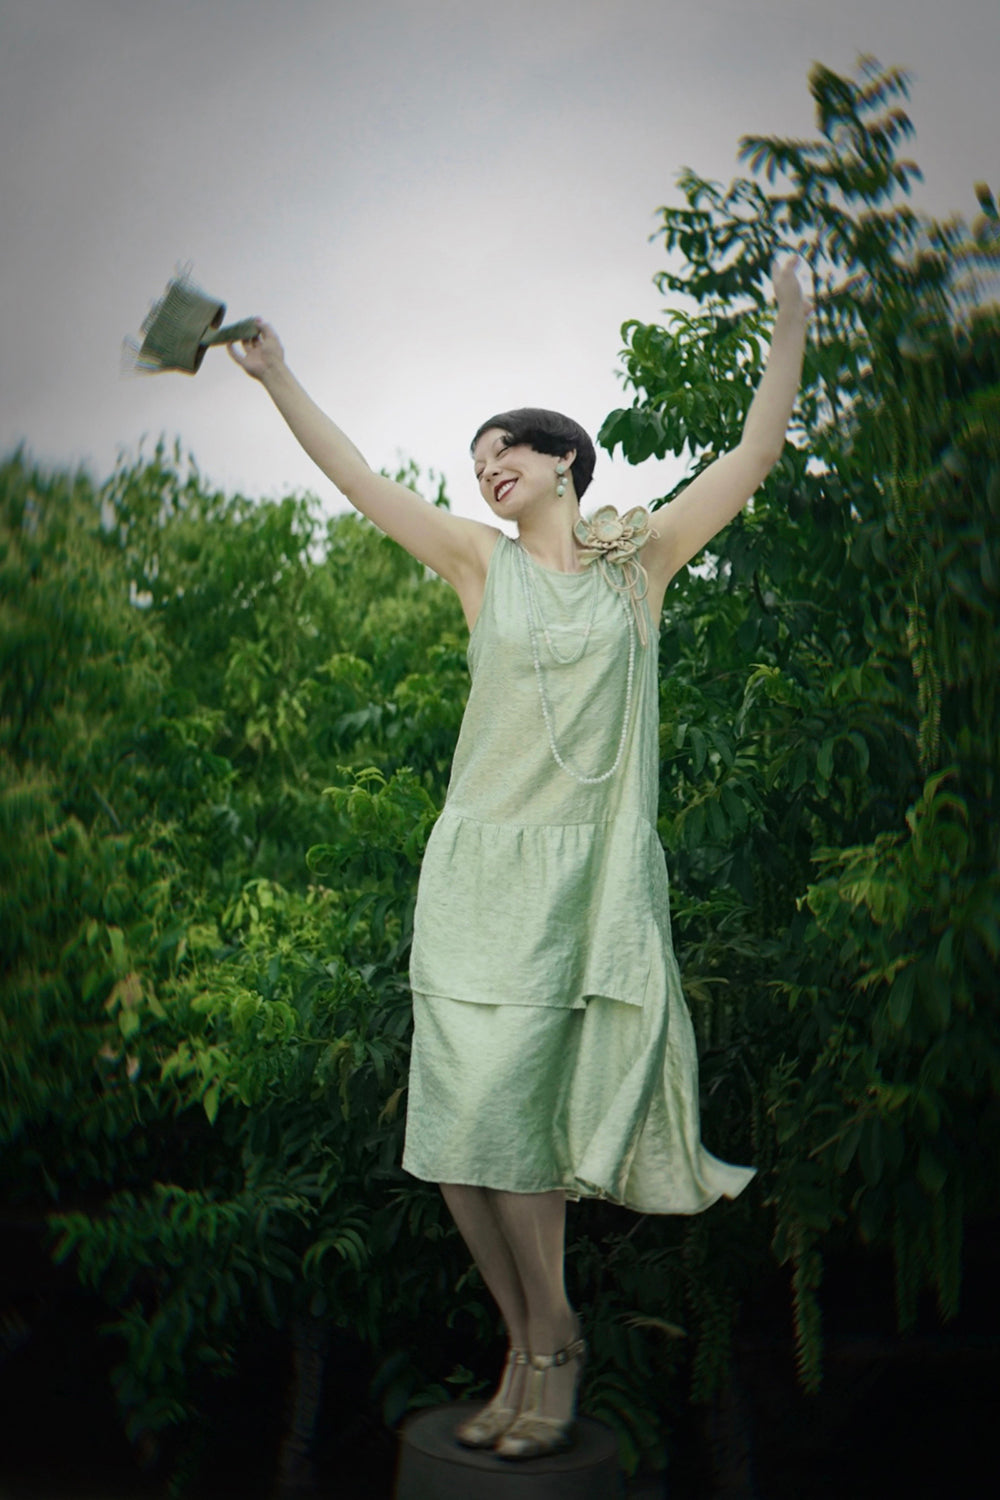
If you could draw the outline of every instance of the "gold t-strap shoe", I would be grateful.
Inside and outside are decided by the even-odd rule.
[[[518,1417],[519,1408],[507,1404],[518,1367],[528,1365],[530,1356],[526,1350],[510,1347],[500,1384],[494,1399],[477,1414],[456,1428],[455,1437],[462,1446],[480,1449],[492,1448],[500,1437],[509,1429]]]
[[[530,1355],[531,1373],[526,1405],[496,1443],[495,1450],[498,1457],[509,1460],[527,1460],[558,1452],[572,1445],[574,1433],[573,1417],[563,1420],[542,1415],[541,1409],[547,1372],[575,1360],[579,1361],[574,1394],[578,1391],[587,1345],[582,1337],[578,1337],[552,1355]]]

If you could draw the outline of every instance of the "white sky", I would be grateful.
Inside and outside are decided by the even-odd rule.
[[[595,431],[609,410],[627,402],[616,374],[620,324],[629,316],[654,321],[663,304],[650,279],[664,261],[660,241],[650,242],[658,204],[681,201],[674,182],[682,165],[725,182],[737,173],[737,139],[746,132],[806,136],[816,133],[806,74],[813,59],[850,73],[860,51],[913,72],[908,110],[918,131],[905,150],[925,171],[911,201],[938,217],[976,212],[972,183],[998,180],[1000,18],[993,0],[351,0],[0,0],[0,452],[22,441],[44,463],[86,463],[100,478],[144,437],[178,436],[212,482],[256,496],[308,488],[340,507],[336,492],[295,447],[264,395],[219,351],[210,351],[199,375],[121,379],[118,353],[179,261],[193,263],[196,280],[227,303],[228,319],[261,313],[278,328],[294,370],[377,467],[403,454],[445,474],[455,509],[481,515],[467,442],[484,416],[514,405],[556,406]],[[654,462],[636,470],[602,455],[588,503],[638,504],[668,489],[677,470]]]

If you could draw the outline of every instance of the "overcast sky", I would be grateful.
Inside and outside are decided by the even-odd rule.
[[[278,328],[293,369],[377,467],[403,454],[445,474],[456,510],[480,515],[467,442],[485,415],[518,404],[554,406],[594,429],[623,397],[616,371],[622,321],[657,318],[663,304],[650,279],[664,261],[659,241],[650,242],[657,205],[682,201],[674,183],[682,165],[725,182],[738,172],[737,142],[742,133],[815,134],[807,74],[813,60],[850,73],[860,51],[912,71],[909,111],[917,132],[905,150],[925,171],[911,201],[937,217],[977,212],[971,184],[983,178],[999,189],[998,0],[380,0],[0,0],[0,452],[22,440],[45,463],[86,463],[99,478],[144,436],[178,436],[213,482],[257,496],[309,488],[334,505],[337,493],[297,450],[262,393],[219,350],[210,352],[199,375],[121,379],[118,353],[179,261],[192,263],[197,281],[227,303],[228,318],[262,314]],[[652,463],[636,470],[601,457],[590,500],[626,506],[665,492],[676,470]]]

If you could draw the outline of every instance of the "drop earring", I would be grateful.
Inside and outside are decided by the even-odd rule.
[[[556,487],[556,495],[561,498],[565,493],[567,486],[565,477],[567,472],[566,466],[560,462],[556,467],[557,482]]]

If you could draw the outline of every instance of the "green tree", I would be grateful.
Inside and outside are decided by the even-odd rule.
[[[293,1331],[303,1357],[297,1442],[309,1420],[308,1353],[344,1326],[379,1346],[402,1311],[417,1313],[437,1279],[420,1273],[420,1251],[440,1269],[440,1208],[427,1190],[403,1193],[398,1163],[409,1022],[405,974],[416,870],[427,827],[435,814],[464,692],[457,601],[400,550],[352,516],[324,522],[309,498],[257,506],[206,490],[193,466],[159,448],[97,488],[84,476],[43,476],[18,455],[2,468],[2,902],[4,1007],[0,1016],[3,1163],[6,1194],[55,1230],[55,1249],[113,1307],[125,1354],[114,1379],[130,1433],[155,1432],[196,1410],[200,1371],[225,1372],[247,1320],[262,1317]],[[416,1242],[413,1275],[398,1272],[400,1232]],[[316,878],[305,856],[316,843],[332,879]],[[290,1432],[287,1465],[302,1457]]]
[[[979,219],[936,223],[900,202],[920,173],[896,148],[910,134],[905,75],[862,57],[854,79],[815,65],[810,76],[820,136],[812,141],[744,137],[739,152],[755,175],[722,187],[686,169],[679,179],[686,206],[661,209],[661,232],[672,263],[657,281],[695,310],[671,309],[662,325],[625,324],[624,378],[635,399],[606,419],[600,440],[632,461],[686,451],[694,473],[739,438],[768,324],[765,276],[775,255],[800,255],[816,301],[800,399],[784,457],[748,510],[677,583],[663,634],[663,827],[679,884],[678,925],[712,1096],[750,1118],[774,1216],[774,1253],[792,1265],[801,1375],[810,1389],[819,1382],[821,1251],[846,1231],[895,1250],[900,1326],[912,1323],[919,1285],[930,1279],[944,1317],[957,1310],[963,1216],[994,1208],[1000,1151],[995,1105],[1000,1059],[994,968],[1000,944],[996,795],[1000,457],[1000,312],[984,298],[1000,262],[997,203],[986,185],[978,185]]]

